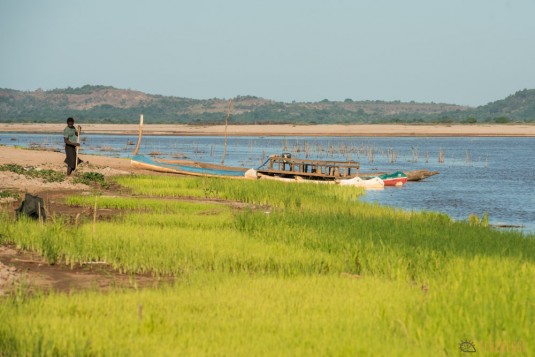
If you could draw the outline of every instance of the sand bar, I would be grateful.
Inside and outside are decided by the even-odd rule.
[[[462,136],[485,137],[535,137],[535,124],[517,124],[501,125],[497,124],[477,125],[414,125],[392,124],[364,124],[360,125],[229,125],[228,130],[228,135],[233,136],[364,136],[387,137],[394,136],[419,137],[423,136],[438,137],[453,137]],[[144,134],[149,135],[220,136],[224,135],[224,125],[210,126],[159,124],[145,124],[144,129]],[[83,132],[99,134],[121,134],[128,135],[137,134],[139,125],[133,124],[88,124],[80,122]],[[16,124],[0,123],[0,132],[58,133],[62,132],[66,124]]]

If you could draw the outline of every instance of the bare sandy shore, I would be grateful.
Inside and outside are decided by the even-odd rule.
[[[455,136],[496,137],[535,137],[535,124],[516,124],[504,125],[494,124],[482,125],[413,125],[391,124],[364,124],[362,125],[229,125],[228,130],[228,135],[235,136],[374,136],[379,137],[402,136],[457,137]],[[210,126],[147,124],[143,128],[144,134],[151,135],[216,136],[224,135],[225,125]],[[111,134],[121,134],[130,135],[138,133],[139,126],[134,124],[88,124],[80,122],[83,132],[88,133]],[[58,133],[62,132],[66,124],[14,124],[0,123],[0,132]]]
[[[65,153],[61,152],[46,151],[40,150],[29,150],[6,146],[0,146],[0,165],[10,163],[25,166],[31,166],[46,169],[63,170],[67,167],[64,163],[65,157]],[[108,167],[114,170],[126,172],[132,172],[129,159],[106,157],[107,156],[85,155],[80,154],[80,157],[96,167]],[[79,168],[83,169],[83,165]]]
[[[66,165],[64,164],[65,154],[60,152],[56,152],[36,150],[29,150],[5,146],[0,146],[0,165],[7,164],[16,164],[26,167],[34,167],[38,169],[50,169],[58,171],[66,171]],[[26,176],[7,171],[0,171],[0,190],[12,190],[22,192],[36,193],[46,190],[81,190],[88,189],[88,187],[79,183],[73,183],[70,178],[62,182],[46,182],[37,178],[30,178]],[[79,156],[87,162],[78,167],[78,172],[98,172],[106,176],[122,175],[136,173],[153,174],[152,172],[132,168],[128,159],[105,157],[106,156],[84,155]]]

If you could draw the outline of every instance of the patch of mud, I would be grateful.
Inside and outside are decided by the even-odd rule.
[[[7,294],[15,289],[18,285],[22,284],[31,292],[38,290],[66,292],[88,289],[102,290],[106,291],[115,288],[129,288],[133,289],[159,286],[173,282],[175,278],[169,277],[161,278],[148,275],[131,275],[118,273],[107,264],[100,262],[90,262],[72,267],[64,264],[49,265],[42,257],[35,253],[20,250],[13,246],[0,246],[0,277],[6,275],[5,279],[0,278],[0,282],[4,281],[0,287],[0,294]]]
[[[4,264],[0,261],[0,296],[4,295],[9,291],[13,289],[15,285],[18,281],[18,273],[16,267],[12,266],[8,266]]]
[[[120,273],[104,262],[89,262],[69,266],[64,263],[50,264],[37,253],[18,249],[14,246],[0,245],[0,267],[1,277],[0,294],[5,295],[17,289],[27,290],[31,293],[35,291],[49,291],[68,292],[87,289],[105,291],[116,288],[122,288],[133,289],[160,286],[173,283],[176,278],[172,277],[159,278],[144,274],[136,274],[132,275]],[[0,188],[6,188],[10,191],[19,193],[20,198],[7,200],[0,204],[0,213],[6,213],[15,220],[15,210],[24,198],[24,191],[41,197],[44,201],[47,217],[60,217],[70,223],[75,224],[94,219],[98,221],[118,219],[129,211],[97,208],[96,215],[92,207],[69,206],[65,202],[67,197],[75,194],[88,195],[93,194],[93,189],[85,185],[71,183],[70,179],[62,183],[46,183],[38,179],[33,179],[10,172],[0,172]],[[253,205],[244,203],[228,201],[216,198],[204,198],[186,197],[168,198],[145,196],[134,196],[128,190],[113,184],[108,189],[100,192],[106,196],[148,198],[159,200],[170,200],[228,205],[234,209],[259,209]],[[101,172],[106,176],[116,174],[119,170],[103,168]],[[199,214],[211,215],[216,212],[210,209]]]
[[[59,218],[72,224],[81,223],[85,221],[96,219],[98,221],[109,221],[116,217],[120,217],[126,213],[124,210],[100,208],[97,207],[96,216],[93,207],[72,206],[65,203],[67,197],[77,194],[86,195],[93,194],[88,190],[81,190],[78,192],[68,189],[63,190],[57,190],[47,191],[35,190],[32,194],[36,195],[42,198],[44,202],[45,210],[48,219],[52,219],[52,217]],[[11,200],[0,205],[0,213],[4,212],[13,219],[15,219],[15,211],[21,204],[25,194],[21,193],[19,199]]]

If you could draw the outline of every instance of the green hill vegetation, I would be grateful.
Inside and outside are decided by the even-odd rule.
[[[535,89],[528,90],[524,89],[502,100],[495,101],[483,106],[474,109],[474,116],[485,118],[494,118],[500,121],[508,120],[521,121],[534,121],[535,117]]]
[[[504,99],[475,108],[451,104],[370,100],[364,101],[355,101],[349,98],[343,101],[330,101],[326,99],[318,102],[279,102],[253,96],[239,96],[233,99],[232,122],[240,124],[302,124],[409,123],[440,123],[531,122],[535,121],[535,90],[522,90]],[[221,124],[227,109],[227,100],[216,98],[202,100],[178,97],[147,94],[139,91],[96,85],[88,85],[78,88],[56,89],[47,91],[39,90],[26,92],[8,89],[0,89],[0,122],[62,122],[70,116],[86,121],[97,123],[136,123],[141,112],[150,118],[152,123],[211,124]]]

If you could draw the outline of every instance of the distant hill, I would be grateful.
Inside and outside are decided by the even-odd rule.
[[[203,100],[148,94],[139,91],[96,85],[87,85],[83,87],[51,90],[21,91],[0,88],[0,122],[64,122],[67,117],[71,116],[87,122],[102,123],[136,123],[142,112],[150,123],[222,124],[227,110],[227,100],[215,98]],[[246,124],[290,123],[295,124],[333,123],[452,122],[479,122],[499,120],[533,121],[535,117],[535,90],[524,90],[500,101],[476,108],[451,104],[390,101],[354,101],[350,99],[343,101],[298,102],[286,103],[250,96],[239,96],[233,99],[232,122]]]
[[[504,99],[489,103],[483,106],[481,106],[473,110],[473,116],[478,118],[510,120],[517,121],[534,121],[535,117],[535,89],[525,89],[515,93],[515,94],[509,96]]]

